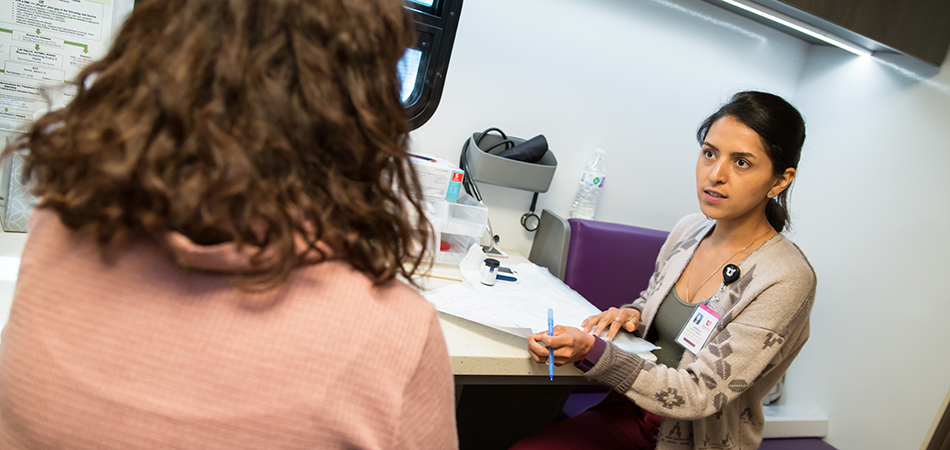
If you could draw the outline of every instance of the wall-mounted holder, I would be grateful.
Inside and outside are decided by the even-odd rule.
[[[530,163],[502,157],[492,154],[505,150],[504,146],[495,147],[490,153],[484,151],[502,140],[502,137],[494,134],[487,134],[476,144],[481,133],[476,131],[466,143],[466,160],[471,177],[476,181],[511,188],[543,193],[548,190],[557,166],[557,161],[552,151],[547,150],[537,163]],[[523,143],[524,139],[508,137],[517,144]]]

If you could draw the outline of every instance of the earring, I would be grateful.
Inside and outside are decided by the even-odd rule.
[[[767,193],[767,197],[770,199],[774,198],[775,196],[771,191]]]

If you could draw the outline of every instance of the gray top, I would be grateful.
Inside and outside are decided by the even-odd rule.
[[[660,305],[653,322],[657,335],[655,344],[661,348],[653,352],[657,359],[656,363],[675,368],[678,367],[684,351],[683,347],[674,341],[689,318],[693,313],[697,305],[685,302],[679,298],[674,287]]]

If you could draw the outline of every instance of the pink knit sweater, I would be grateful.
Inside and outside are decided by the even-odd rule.
[[[457,449],[452,373],[436,312],[420,296],[398,281],[376,289],[364,275],[341,262],[328,262],[299,269],[281,289],[267,294],[270,304],[234,288],[225,277],[206,271],[247,263],[231,244],[201,247],[180,236],[170,238],[177,262],[155,243],[143,239],[124,249],[113,263],[103,263],[94,244],[65,228],[55,214],[41,209],[33,214],[29,239],[24,252],[11,313],[0,346],[0,449]]]

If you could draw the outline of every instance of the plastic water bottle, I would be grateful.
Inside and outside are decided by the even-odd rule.
[[[595,152],[594,156],[588,161],[587,165],[582,171],[575,200],[571,208],[569,216],[572,218],[587,219],[593,219],[596,209],[597,203],[603,189],[606,176],[606,164],[605,157],[606,151],[598,148]]]

